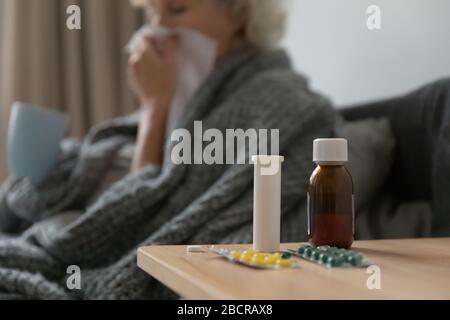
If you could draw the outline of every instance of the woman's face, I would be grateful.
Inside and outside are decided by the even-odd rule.
[[[200,32],[216,41],[218,45],[218,53],[217,60],[220,61],[230,54],[234,48],[237,39],[241,33],[242,27],[241,21],[235,17],[229,7],[220,0],[149,0],[151,9],[151,23],[155,26],[162,26],[170,28],[181,27],[191,29]]]

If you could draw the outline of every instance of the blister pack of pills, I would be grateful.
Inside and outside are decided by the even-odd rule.
[[[240,264],[249,267],[259,269],[264,269],[273,270],[295,268],[299,268],[299,263],[293,259],[292,254],[288,252],[272,253],[263,253],[252,250],[239,251],[235,251],[223,249],[212,247],[208,247],[208,251],[218,254],[231,262]]]
[[[310,245],[304,245],[295,250],[290,249],[289,252],[296,256],[308,261],[321,265],[328,268],[335,268],[339,267],[344,268],[360,268],[367,267],[373,264],[373,263],[369,261],[361,254],[352,250],[341,249],[334,247],[326,246],[314,247]]]

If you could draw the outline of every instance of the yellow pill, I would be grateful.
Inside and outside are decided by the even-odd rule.
[[[239,261],[243,262],[244,263],[250,263],[252,259],[252,256],[246,254],[242,254],[239,259]]]
[[[278,259],[276,256],[272,255],[269,255],[264,258],[266,263],[267,264],[272,265],[276,263]]]
[[[288,268],[292,267],[293,263],[293,260],[291,259],[278,259],[276,262],[277,266],[281,268]]]
[[[247,250],[246,250],[241,253],[246,255],[248,255],[246,254],[253,255],[257,253],[257,251],[253,250],[249,250],[251,249]]]
[[[231,251],[230,254],[231,258],[235,260],[239,260],[241,256],[241,253],[237,251]]]
[[[253,256],[252,260],[251,258],[251,263],[254,265],[258,266],[262,266],[266,265],[265,260],[265,258],[261,256]]]

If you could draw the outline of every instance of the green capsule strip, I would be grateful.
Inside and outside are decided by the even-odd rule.
[[[325,246],[317,247],[313,247],[309,245],[304,245],[295,250],[287,250],[294,255],[303,259],[323,266],[329,268],[343,267],[346,268],[359,268],[366,267],[372,264],[368,261],[364,259],[363,255],[357,252],[352,250],[340,249],[335,247]]]

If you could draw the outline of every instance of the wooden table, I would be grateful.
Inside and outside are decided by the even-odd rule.
[[[251,300],[280,299],[450,299],[450,238],[442,239],[391,240],[373,241],[360,241],[355,243],[353,248],[362,253],[381,269],[381,289],[368,290],[367,281],[370,276],[365,269],[329,269],[301,260],[301,269],[277,270],[257,270],[230,263],[213,253],[187,253],[186,246],[158,246],[139,248],[138,253],[138,266],[149,274],[163,283],[183,297],[189,299],[247,299]],[[250,245],[225,245],[217,247],[241,250],[252,247]],[[283,244],[282,249],[298,248],[299,244]]]

